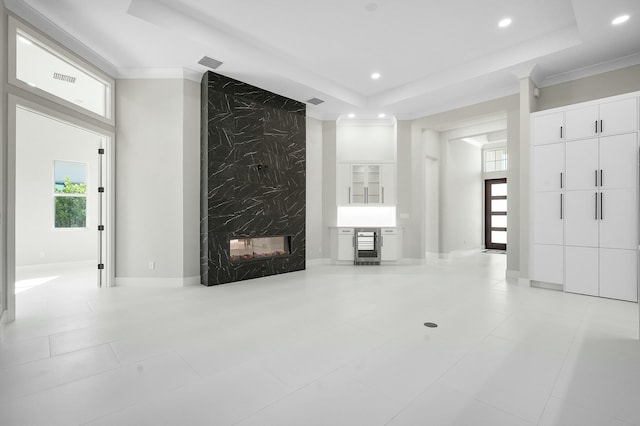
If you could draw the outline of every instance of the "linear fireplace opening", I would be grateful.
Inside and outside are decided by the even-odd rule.
[[[230,261],[245,261],[249,260],[270,258],[290,255],[291,236],[276,236],[274,237],[248,238],[234,238],[229,240],[230,256]]]

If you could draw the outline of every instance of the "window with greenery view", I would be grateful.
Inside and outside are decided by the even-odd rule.
[[[54,186],[55,216],[55,228],[86,228],[86,213],[87,202],[86,195],[86,163],[80,163],[60,161],[55,161],[54,168],[55,181]]]

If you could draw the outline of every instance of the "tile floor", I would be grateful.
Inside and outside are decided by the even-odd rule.
[[[478,253],[461,258],[424,265],[378,266],[314,266],[305,271],[209,288],[198,286],[181,289],[117,288],[97,290],[92,271],[55,271],[20,282],[17,300],[19,319],[6,328],[5,340],[0,346],[0,425],[345,425],[640,425],[640,351],[637,304],[532,288],[504,279],[506,257],[500,254]],[[438,328],[423,327],[426,321],[438,323]]]

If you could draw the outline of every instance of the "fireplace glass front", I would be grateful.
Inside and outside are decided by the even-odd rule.
[[[247,238],[230,239],[230,257],[231,261],[241,261],[267,258],[290,255],[290,236],[275,236],[277,237]]]

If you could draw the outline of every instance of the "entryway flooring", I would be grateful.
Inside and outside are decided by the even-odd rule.
[[[313,266],[304,271],[214,287],[160,288],[119,287],[97,290],[93,270],[70,277],[58,289],[51,279],[17,295],[23,309],[17,321],[8,325],[0,349],[0,423],[4,425],[444,425],[640,425],[640,353],[638,304],[538,289],[505,278],[506,255],[480,252],[463,257],[415,265],[381,266]],[[437,328],[425,328],[426,321],[438,324]]]

